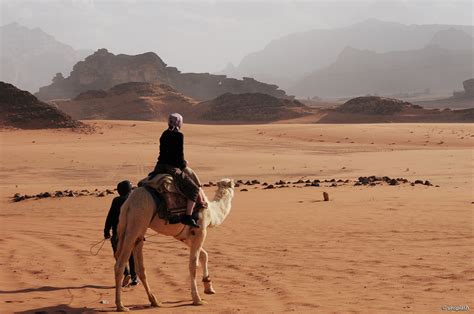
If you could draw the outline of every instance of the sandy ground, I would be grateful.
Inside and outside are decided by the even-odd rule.
[[[142,286],[125,290],[124,304],[141,313],[217,312],[221,313],[304,312],[406,312],[429,313],[441,312],[444,305],[467,305],[474,309],[473,169],[474,126],[464,124],[307,125],[213,126],[185,125],[186,157],[204,182],[225,177],[266,181],[308,179],[355,179],[359,176],[375,175],[428,180],[439,187],[422,185],[311,187],[264,190],[251,186],[246,193],[237,188],[231,214],[222,226],[209,232],[205,245],[210,255],[209,268],[217,294],[204,297],[208,304],[200,307],[191,306],[187,269],[188,252],[184,245],[164,236],[151,237],[145,245],[145,260],[150,284],[163,304],[161,310],[151,309]],[[90,246],[101,239],[104,220],[113,196],[28,200],[13,204],[8,198],[15,193],[33,193],[69,189],[113,188],[118,181],[128,178],[135,183],[152,169],[158,152],[158,139],[164,127],[162,123],[97,121],[97,134],[83,134],[66,131],[1,131],[1,194],[0,309],[2,313],[21,312],[105,312],[114,310],[112,250],[108,241],[96,257],[89,253]],[[323,190],[329,193],[331,201],[321,202]],[[204,188],[210,197],[214,188]]]

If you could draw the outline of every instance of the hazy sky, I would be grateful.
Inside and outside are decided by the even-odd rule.
[[[331,28],[345,26],[371,18],[408,24],[473,24],[473,2],[452,0],[427,1],[419,0],[376,1],[347,0],[343,1],[292,1],[288,0],[272,1],[197,1],[87,0],[0,0],[1,8],[1,25],[16,22],[31,28],[39,27],[59,40],[76,48],[96,49],[104,47],[114,53],[135,54],[154,50],[168,65],[177,66],[181,71],[212,72],[221,70],[229,61],[238,64],[243,56],[251,52],[260,50],[271,40],[293,32],[304,31],[316,28]]]

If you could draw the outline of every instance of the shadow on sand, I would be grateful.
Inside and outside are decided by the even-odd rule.
[[[85,285],[81,286],[61,287],[46,286],[35,288],[29,288],[7,291],[9,290],[0,290],[0,294],[12,294],[21,293],[40,292],[46,292],[64,290],[72,290],[88,288],[99,289],[112,289],[116,287],[114,286],[110,286],[90,285]]]

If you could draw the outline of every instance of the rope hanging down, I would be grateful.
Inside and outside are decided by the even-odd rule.
[[[103,239],[93,244],[90,248],[90,254],[93,256],[97,256],[103,247],[105,243],[106,240],[110,240],[108,239]],[[158,233],[156,233],[145,237],[144,240],[145,240],[151,237],[158,235]],[[98,245],[99,247],[95,253],[93,251],[94,248],[97,247]],[[152,241],[148,241],[151,243],[158,243],[160,242]]]

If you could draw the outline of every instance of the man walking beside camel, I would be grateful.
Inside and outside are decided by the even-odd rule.
[[[104,228],[104,239],[111,239],[111,243],[114,255],[116,255],[118,240],[117,232],[117,228],[119,220],[120,213],[120,209],[123,204],[126,200],[132,189],[132,184],[128,181],[123,181],[117,184],[117,189],[119,196],[114,198],[107,216]],[[127,286],[132,279],[131,285],[133,286],[138,284],[137,275],[135,271],[134,258],[132,253],[129,259],[129,267],[125,267],[124,274],[124,279],[121,286]],[[110,229],[112,229],[112,238],[110,235]]]

